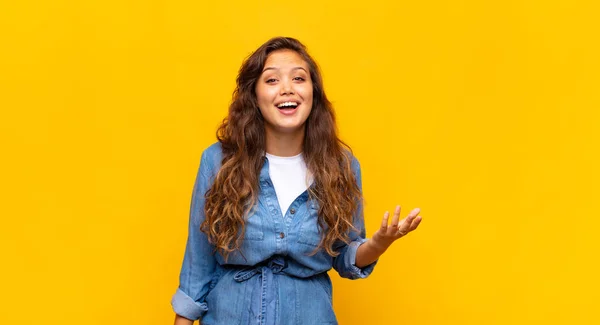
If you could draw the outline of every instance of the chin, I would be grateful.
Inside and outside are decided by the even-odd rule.
[[[288,124],[284,124],[282,125],[278,125],[274,128],[277,132],[282,133],[293,133],[298,132],[304,129],[305,125],[303,124],[296,124],[292,125]]]

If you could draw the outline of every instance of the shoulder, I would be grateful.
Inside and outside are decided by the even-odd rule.
[[[361,169],[359,160],[358,159],[353,153],[352,151],[348,149],[344,149],[344,152],[346,156],[349,160],[350,161],[350,165],[352,172],[356,175],[360,174],[360,169]]]
[[[222,147],[220,142],[215,142],[203,150],[201,160],[201,165],[203,170],[210,171],[215,171],[220,167],[223,155],[222,151]]]
[[[353,171],[354,170],[360,169],[360,164],[358,159],[354,154],[352,150],[345,148],[344,151],[344,153],[349,160]]]
[[[219,158],[219,161],[222,156],[222,147],[220,142],[216,142],[204,149],[203,153],[203,157],[214,159]]]

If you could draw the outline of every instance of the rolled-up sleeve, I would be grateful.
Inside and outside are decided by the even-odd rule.
[[[215,270],[216,262],[213,252],[213,246],[208,241],[207,235],[200,231],[200,226],[205,217],[204,212],[204,195],[211,184],[211,167],[206,156],[206,150],[202,156],[192,195],[190,211],[188,237],[182,266],[180,274],[180,281],[179,286],[172,298],[171,304],[175,313],[188,319],[193,320],[201,319],[208,309],[205,299],[208,293],[211,280]]]
[[[336,249],[340,254],[333,259],[333,266],[342,278],[356,279],[365,278],[371,274],[378,260],[364,267],[360,268],[355,265],[357,250],[359,246],[367,241],[366,236],[366,230],[364,220],[363,202],[362,199],[359,203],[353,219],[353,224],[357,231],[351,231],[349,235],[350,243],[346,244],[342,242],[340,244]],[[362,182],[360,165],[357,159],[353,157],[352,160],[352,169],[355,175],[357,183],[362,193]]]

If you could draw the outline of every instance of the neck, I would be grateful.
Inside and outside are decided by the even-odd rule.
[[[289,133],[285,133],[277,132],[271,129],[267,128],[266,131],[266,152],[272,155],[284,157],[288,157],[295,156],[301,153],[303,149],[303,145],[305,132],[304,128],[302,128],[296,132]]]

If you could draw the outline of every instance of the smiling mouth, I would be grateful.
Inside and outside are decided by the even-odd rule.
[[[293,102],[289,101],[291,102],[286,102],[276,105],[277,108],[281,110],[286,109],[296,109],[300,104],[297,102]]]

